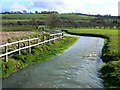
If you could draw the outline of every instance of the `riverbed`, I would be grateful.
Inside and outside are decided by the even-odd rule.
[[[15,73],[2,81],[3,88],[102,88],[104,87],[103,82],[103,81],[100,77],[100,68],[103,63],[101,58],[102,48],[104,44],[104,39],[95,37],[92,37],[80,36],[80,39],[73,45],[68,49],[66,50],[61,54],[47,61],[37,64],[31,65]],[[78,35],[77,37],[79,37]]]

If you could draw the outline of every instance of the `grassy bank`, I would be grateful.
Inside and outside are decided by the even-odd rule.
[[[118,37],[120,36],[118,32],[118,30],[101,29],[100,29],[63,29],[68,31],[67,32],[71,34],[75,34],[87,36],[92,36],[105,38],[105,42],[103,43],[105,43],[102,51],[102,57],[101,57],[106,64],[102,66],[101,70],[102,72],[102,77],[104,80],[104,85],[107,87],[113,88],[117,88],[119,87],[120,89],[120,60],[119,56],[120,58],[120,53],[118,49]]]
[[[40,63],[44,61],[48,60],[53,57],[61,53],[70,46],[76,41],[78,40],[78,37],[70,37],[66,36],[68,37],[65,36],[64,38],[57,40],[55,40],[55,42],[46,43],[46,44],[38,46],[32,48],[32,53],[28,53],[27,50],[22,50],[22,55],[15,54],[10,56],[9,61],[7,62],[3,62],[2,65],[2,78],[6,78],[7,77],[13,73],[31,64]]]

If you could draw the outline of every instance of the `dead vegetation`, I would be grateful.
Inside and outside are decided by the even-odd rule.
[[[41,35],[46,32],[36,32],[30,31],[32,32],[28,31],[23,31],[25,32],[22,31],[20,32],[2,32],[0,33],[0,37],[1,41],[0,39],[0,45],[2,45],[6,43],[9,43],[23,39],[28,39],[29,38],[36,37],[38,34],[39,36]]]

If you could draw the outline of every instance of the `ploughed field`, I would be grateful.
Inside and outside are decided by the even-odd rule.
[[[37,32],[30,31],[32,32],[28,31],[23,31],[25,32],[22,31],[20,32],[2,32],[1,34],[2,42],[0,44],[2,45],[6,43],[10,43],[21,39],[28,39],[28,37],[32,37],[31,38],[35,36],[37,33]]]

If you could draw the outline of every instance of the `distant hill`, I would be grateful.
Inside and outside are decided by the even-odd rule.
[[[99,28],[97,27],[102,28],[114,28],[112,29],[120,28],[119,25],[120,27],[120,20],[119,20],[120,18],[117,16],[112,16],[108,15],[104,16],[100,15],[91,15],[76,13],[72,13],[68,14],[56,14],[57,18],[59,18],[59,26],[56,27],[67,27],[82,28]],[[2,20],[0,20],[0,23],[1,21],[3,26],[8,26],[23,25],[36,25],[34,26],[41,25],[45,25],[45,24],[48,19],[48,16],[51,14],[2,14]]]
[[[3,20],[6,19],[45,19],[47,15],[48,16],[50,14],[2,14],[2,18]],[[75,14],[57,14],[59,17],[64,19],[68,17],[73,17],[73,16],[78,19],[83,19],[96,18],[95,16],[79,15]]]

